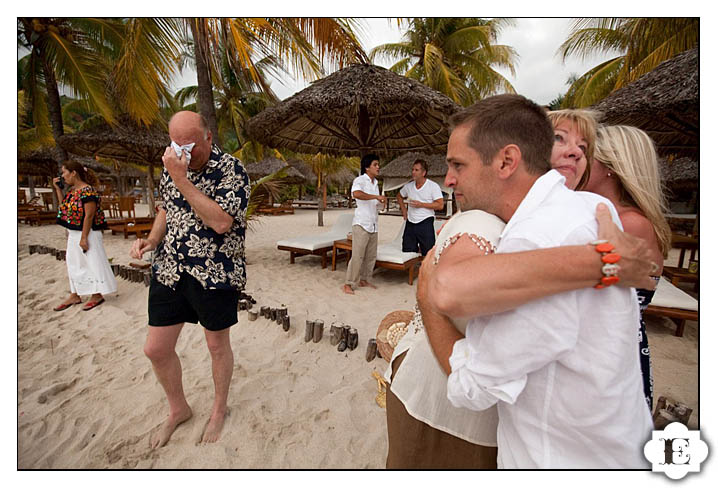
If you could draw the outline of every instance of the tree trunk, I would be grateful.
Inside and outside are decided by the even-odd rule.
[[[189,21],[193,38],[197,76],[198,98],[197,103],[200,114],[204,116],[207,121],[213,137],[213,141],[222,148],[222,144],[218,131],[209,65],[209,43],[205,20],[202,18],[190,18]]]
[[[327,207],[327,188],[326,179],[325,179],[322,186],[323,202],[323,208],[326,209]]]
[[[62,162],[68,159],[67,152],[56,143],[64,133],[64,127],[62,119],[62,111],[58,86],[53,68],[48,63],[42,50],[36,46],[35,48],[38,55],[42,60],[42,64],[47,94],[48,115],[52,130],[53,137],[55,141],[55,145],[53,151],[55,158],[58,163],[58,176],[60,173]],[[53,190],[52,196],[54,208],[59,208],[56,194]]]
[[[149,187],[148,196],[148,208],[150,217],[156,217],[154,194],[154,190],[155,186],[153,175],[154,166],[152,162],[148,162],[148,170],[147,183]]]
[[[29,196],[31,201],[35,197],[36,193],[35,191],[34,178],[31,174],[28,178]]]
[[[319,227],[323,227],[323,213],[324,209],[322,205],[323,201],[318,194],[318,225]],[[320,174],[318,185],[320,189],[323,186],[324,182]]]

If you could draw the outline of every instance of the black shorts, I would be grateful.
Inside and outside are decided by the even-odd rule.
[[[200,283],[193,277],[186,273],[182,273],[175,290],[160,283],[153,276],[149,289],[148,308],[149,326],[169,326],[185,322],[192,323],[199,323],[208,330],[217,331],[225,329],[237,323],[237,309],[239,297],[239,292],[234,289],[204,289]]]
[[[436,237],[433,225],[434,223],[434,217],[429,217],[415,224],[407,220],[404,231],[402,241],[402,252],[420,252],[423,257],[434,246]]]

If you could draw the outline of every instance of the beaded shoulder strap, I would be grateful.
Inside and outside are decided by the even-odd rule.
[[[462,235],[466,234],[485,256],[495,252],[496,248],[493,244],[482,236],[477,236],[476,234],[470,233],[460,232],[443,241],[439,248],[434,252],[434,265],[438,264],[441,254],[451,245],[457,242]]]

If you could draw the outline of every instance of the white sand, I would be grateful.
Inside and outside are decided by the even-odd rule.
[[[230,413],[219,441],[211,445],[198,445],[214,397],[210,363],[201,326],[187,324],[176,347],[183,365],[185,393],[196,415],[177,429],[167,446],[153,451],[148,446],[149,432],[164,420],[166,409],[165,397],[143,352],[147,319],[147,287],[118,278],[118,292],[107,297],[106,303],[87,313],[77,305],[61,313],[51,309],[69,294],[65,264],[49,255],[29,254],[27,244],[42,244],[64,250],[66,233],[60,226],[18,227],[18,467],[23,469],[78,468],[383,468],[387,449],[385,412],[373,401],[378,389],[371,371],[383,372],[387,363],[379,358],[367,364],[364,357],[367,340],[374,337],[380,321],[389,312],[413,307],[415,286],[408,286],[406,273],[377,269],[373,281],[379,289],[360,288],[354,297],[341,292],[347,261],[334,272],[321,268],[319,257],[300,257],[290,266],[288,253],[275,250],[278,239],[324,231],[346,210],[325,211],[325,229],[318,228],[316,210],[298,210],[295,215],[264,217],[247,233],[248,291],[263,306],[286,305],[293,325],[288,333],[265,318],[250,323],[243,311],[230,336],[236,360],[229,401]],[[653,355],[656,395],[669,395],[695,408],[690,425],[695,425],[698,404],[697,324],[689,321],[684,338],[676,338],[669,320],[651,320],[648,331]],[[359,330],[358,349],[339,353],[329,342],[328,330],[332,321],[343,321]],[[131,240],[105,232],[105,249],[115,263],[128,264]],[[305,319],[324,319],[325,333],[321,343],[304,343]],[[400,226],[401,217],[380,217],[380,243],[392,240]]]

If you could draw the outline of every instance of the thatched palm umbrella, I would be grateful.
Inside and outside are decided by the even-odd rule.
[[[306,182],[304,175],[296,169],[288,165],[287,162],[273,157],[269,157],[257,162],[245,164],[245,168],[251,180],[255,181],[283,170],[284,176],[280,177],[278,180],[285,184],[291,185],[296,184],[300,185]],[[271,192],[268,192],[270,206],[273,204],[273,197]]]
[[[445,158],[445,154],[435,154],[429,155],[422,153],[410,152],[402,155],[396,158],[381,168],[380,173],[378,178],[383,180],[383,192],[389,191],[399,188],[411,180],[411,173],[414,162],[418,159],[424,160],[427,163],[428,169],[426,177],[437,183],[441,188],[443,192],[452,195],[454,190],[444,185],[444,181],[447,171],[447,166]],[[447,215],[452,215],[453,211],[451,200],[449,200],[447,211]]]
[[[699,162],[687,157],[673,159],[667,158],[660,158],[659,162],[659,166],[661,177],[665,185],[671,189],[687,189],[694,190],[698,189],[699,173],[698,168]]]
[[[614,92],[591,108],[603,113],[602,121],[611,124],[622,124],[636,126],[647,132],[656,143],[659,154],[664,155],[686,156],[694,159],[698,157],[699,139],[699,90],[698,47],[684,52],[675,57],[660,64],[653,70],[634,82]]]
[[[154,216],[154,164],[161,164],[161,158],[170,141],[166,128],[155,125],[148,127],[139,126],[126,116],[119,116],[117,125],[113,127],[103,121],[92,127],[82,131],[71,134],[65,134],[59,138],[58,144],[67,151],[80,155],[93,157],[98,156],[106,158],[137,162],[149,166],[147,178],[149,190],[150,214]]]
[[[59,175],[58,168],[58,163],[55,158],[55,155],[51,148],[44,147],[31,151],[17,154],[18,175],[25,175],[29,177],[30,197],[35,197],[34,181],[31,177],[38,176],[47,177],[51,179]],[[99,173],[111,173],[110,169],[91,158],[78,157],[77,159],[83,166],[88,167]],[[57,199],[52,191],[53,203]]]
[[[285,161],[275,158],[269,157],[258,162],[248,163],[244,165],[251,180],[256,180],[275,173],[281,170],[285,170],[285,176],[280,179],[289,184],[302,184],[307,181],[301,172],[289,165]]]
[[[250,119],[247,129],[250,137],[271,147],[284,147],[299,152],[313,154],[318,152],[338,156],[360,156],[372,152],[386,158],[399,155],[408,151],[445,152],[448,139],[447,118],[462,108],[446,96],[414,80],[400,76],[382,67],[364,64],[354,64],[315,82],[305,89]]]

